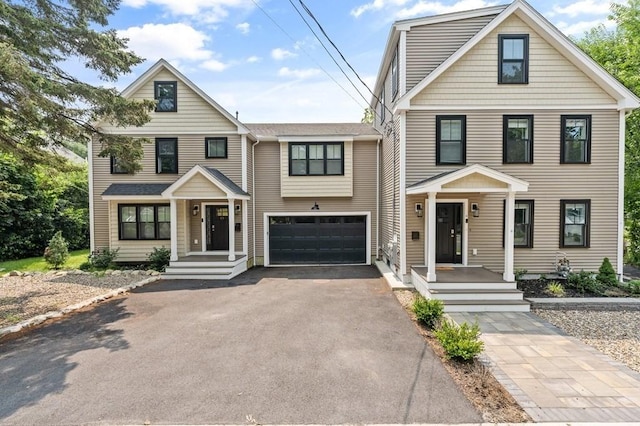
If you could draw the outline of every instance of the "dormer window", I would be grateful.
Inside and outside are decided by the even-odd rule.
[[[154,97],[156,101],[156,112],[177,112],[177,82],[173,81],[156,81],[154,84]]]
[[[498,84],[528,84],[528,56],[529,35],[502,34],[498,36],[499,45]]]

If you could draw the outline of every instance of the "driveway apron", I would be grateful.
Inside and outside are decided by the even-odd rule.
[[[380,423],[459,423],[480,421],[480,417],[443,368],[374,267],[319,267],[315,268],[255,268],[228,282],[196,281],[164,281],[136,290],[130,295],[47,326],[17,340],[0,344],[0,423],[6,424],[165,423],[245,424],[249,422],[297,424]]]

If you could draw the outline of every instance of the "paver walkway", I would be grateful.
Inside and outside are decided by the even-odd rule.
[[[481,337],[485,344],[485,353],[496,377],[536,422],[632,422],[640,420],[640,375],[632,370],[530,313],[489,313],[454,313],[449,315],[458,323],[478,321],[483,333]]]

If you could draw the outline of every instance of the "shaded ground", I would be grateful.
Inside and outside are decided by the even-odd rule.
[[[0,423],[22,424],[151,423],[246,423],[248,418],[260,423],[460,423],[481,421],[479,415],[445,370],[373,267],[333,267],[329,268],[257,268],[225,283],[165,281],[136,290],[130,296],[109,302],[40,329],[23,338],[0,345]]]

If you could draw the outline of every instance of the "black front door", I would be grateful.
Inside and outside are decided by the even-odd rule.
[[[462,203],[437,203],[436,212],[436,263],[462,263]]]
[[[228,206],[222,206],[206,205],[206,234],[207,238],[206,243],[206,250],[210,251],[219,250],[229,250],[229,210]]]

